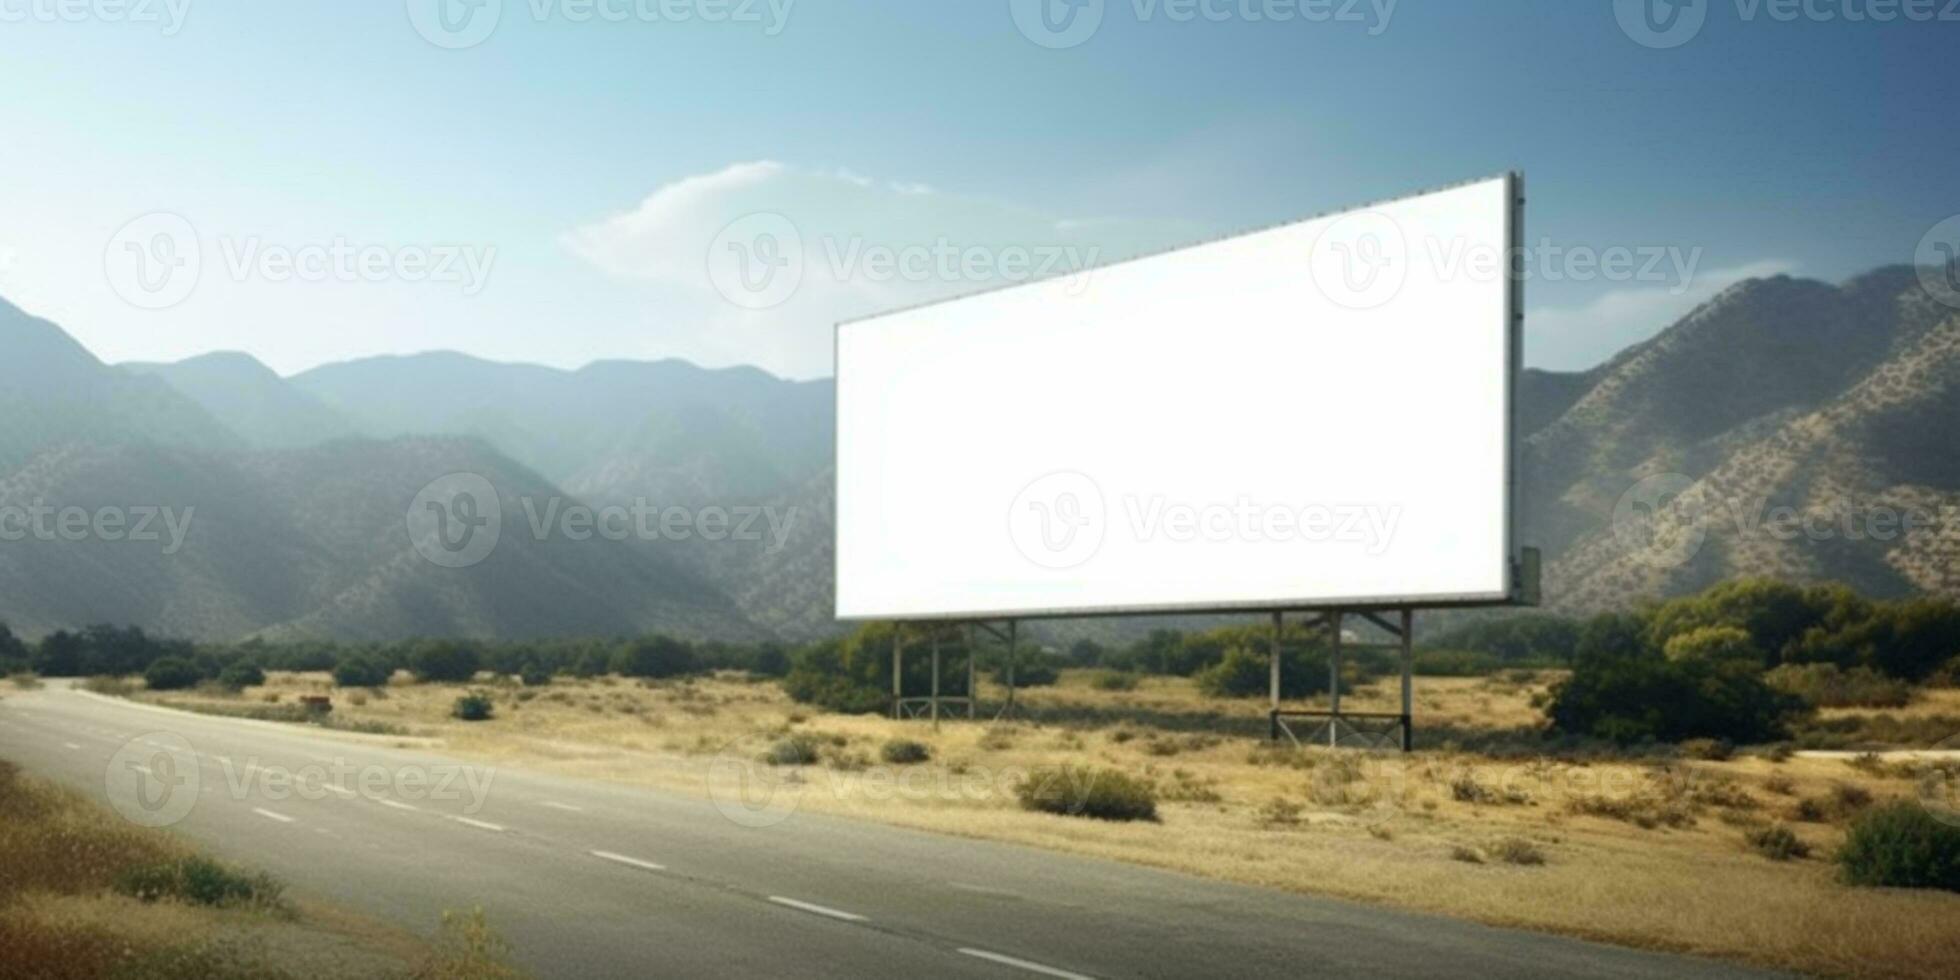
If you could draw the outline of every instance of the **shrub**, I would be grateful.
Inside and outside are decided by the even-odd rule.
[[[1014,683],[1017,688],[1052,686],[1059,681],[1060,675],[1058,668],[1048,658],[1041,656],[1027,656],[1024,651],[1015,664]],[[1004,660],[993,672],[993,679],[1004,686],[1007,682],[1007,670]]]
[[[249,661],[237,661],[227,666],[219,673],[218,680],[222,686],[234,692],[240,691],[247,687],[261,686],[266,683],[265,673],[258,665]]]
[[[115,879],[115,890],[143,901],[175,900],[197,905],[227,907],[247,905],[277,907],[284,886],[270,875],[243,873],[204,857],[189,857],[184,859],[126,869]]]
[[[1136,673],[1127,671],[1103,670],[1096,673],[1091,679],[1090,684],[1095,690],[1118,692],[1135,690],[1140,680]]]
[[[791,671],[783,680],[782,684],[785,691],[793,700],[818,706],[828,711],[850,714],[867,714],[883,712],[889,705],[889,695],[876,687],[855,683],[851,678],[823,673],[810,669],[800,667]]]
[[[1757,646],[1749,632],[1736,626],[1705,626],[1686,631],[1667,639],[1663,653],[1670,661],[1697,660],[1719,663],[1724,662],[1742,663],[1757,668],[1764,666],[1765,655]]]
[[[780,678],[788,674],[792,666],[789,654],[780,644],[766,643],[756,650],[750,667],[751,673],[761,677]]]
[[[144,673],[145,684],[150,690],[161,691],[187,689],[198,683],[203,678],[197,667],[188,659],[177,657],[165,657],[154,661]]]
[[[1630,652],[1580,656],[1571,675],[1553,688],[1548,713],[1555,728],[1568,733],[1609,739],[1623,744],[1646,739],[1673,741],[1697,738],[1722,739],[1744,743],[1773,741],[1785,736],[1787,722],[1805,709],[1801,700],[1765,685],[1761,673],[1746,660],[1685,655],[1676,659],[1641,649]]]
[[[128,697],[137,690],[133,683],[123,678],[111,676],[92,676],[83,681],[82,686],[84,690],[101,695],[116,697]]]
[[[494,716],[494,704],[489,695],[482,692],[471,692],[456,699],[453,705],[451,715],[459,720],[470,722],[489,720]]]
[[[528,661],[520,668],[519,675],[525,687],[539,687],[549,685],[552,679],[551,672],[535,661]]]
[[[1258,815],[1262,823],[1273,826],[1291,826],[1300,824],[1305,805],[1279,797],[1274,797],[1260,808]]]
[[[586,678],[597,677],[606,674],[610,667],[610,656],[605,650],[594,647],[583,651],[572,664],[571,672],[575,677]]]
[[[1866,810],[1852,825],[1837,858],[1845,880],[1853,885],[1939,889],[1960,892],[1960,828],[1944,823],[1915,802],[1902,801]]]
[[[673,638],[657,635],[628,642],[620,646],[610,662],[611,672],[627,677],[640,678],[666,678],[684,675],[695,670],[695,654],[687,644]]]
[[[1682,755],[1694,759],[1706,761],[1722,761],[1732,758],[1734,750],[1734,746],[1725,739],[1696,738],[1683,741],[1678,747]]]
[[[1031,773],[1016,786],[1016,794],[1022,808],[1034,811],[1114,821],[1157,820],[1155,790],[1149,783],[1116,770],[1064,765]]]
[[[1788,827],[1778,824],[1749,831],[1745,836],[1746,843],[1754,850],[1770,860],[1781,861],[1806,858],[1810,853],[1809,845],[1796,836]]]
[[[1412,667],[1413,673],[1424,676],[1441,677],[1473,677],[1491,675],[1504,668],[1505,662],[1494,655],[1473,651],[1434,649],[1416,651]]]
[[[811,765],[817,762],[819,757],[819,748],[814,738],[802,735],[795,735],[777,741],[764,753],[764,761],[772,765],[783,766]]]
[[[365,655],[353,655],[340,660],[333,668],[334,683],[341,687],[379,687],[386,684],[391,672],[373,658]]]
[[[509,945],[488,923],[482,907],[475,907],[468,911],[446,910],[441,915],[441,927],[429,955],[410,975],[413,980],[519,980],[529,975],[509,962],[511,951]]]
[[[12,674],[9,678],[10,683],[19,690],[34,690],[39,689],[44,686],[38,676],[30,671],[20,671]]]
[[[1765,676],[1766,683],[1778,690],[1801,697],[1815,707],[1902,707],[1911,700],[1913,690],[1909,682],[1888,677],[1868,667],[1853,667],[1847,670],[1829,662],[1808,664],[1786,664],[1771,670]]]
[[[1521,838],[1505,838],[1492,847],[1490,852],[1492,857],[1504,863],[1521,866],[1538,866],[1546,863],[1546,857],[1541,848],[1529,841]]]
[[[897,765],[915,764],[927,762],[931,757],[931,750],[926,744],[917,741],[905,739],[892,739],[884,742],[880,749],[880,757],[887,763]]]
[[[410,668],[421,682],[466,682],[473,679],[480,666],[479,656],[473,648],[451,641],[440,640],[423,642],[409,656]]]

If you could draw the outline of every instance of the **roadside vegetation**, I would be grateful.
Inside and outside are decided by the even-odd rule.
[[[477,968],[487,962],[509,971],[501,946],[491,942],[487,957],[480,915],[460,939],[446,929],[433,946],[389,927],[290,901],[281,882],[269,875],[209,859],[167,833],[135,827],[76,793],[21,773],[14,764],[0,759],[0,976],[82,980],[120,978],[203,980],[339,977],[513,977],[519,974]]]
[[[195,648],[171,652],[203,666],[191,687],[158,693],[121,679],[97,686],[195,710],[257,714],[276,709],[298,722],[301,699],[330,700],[332,725],[423,739],[459,756],[694,793],[706,792],[714,761],[732,759],[763,767],[807,809],[1161,866],[1203,875],[1831,975],[1944,976],[1960,957],[1960,897],[1944,886],[1960,762],[1931,750],[1960,734],[1960,614],[1950,602],[1866,600],[1841,588],[1743,581],[1633,611],[1576,620],[1538,613],[1463,621],[1416,651],[1417,751],[1409,755],[1268,743],[1266,629],[1255,623],[1194,632],[1156,630],[1125,644],[1024,645],[1016,657],[1015,714],[1000,717],[1006,663],[995,643],[977,649],[979,719],[948,706],[939,725],[890,719],[892,625],[876,624],[802,648],[722,646],[655,637],[597,642]],[[1354,645],[1338,679],[1349,711],[1397,711],[1400,701],[1392,654]],[[1292,628],[1281,638],[1289,703],[1324,707],[1328,687],[1325,636]],[[902,692],[922,697],[930,687],[930,647],[908,630]],[[942,642],[941,693],[966,694],[966,649],[953,637]],[[247,658],[266,672],[263,684],[224,684],[227,664]]]

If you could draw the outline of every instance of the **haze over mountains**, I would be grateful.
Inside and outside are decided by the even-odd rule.
[[[0,540],[0,618],[28,635],[105,620],[195,638],[609,635],[658,630],[696,637],[805,639],[834,630],[830,615],[833,383],[783,381],[751,367],[709,371],[680,361],[595,363],[577,371],[483,361],[453,352],[364,359],[281,378],[245,354],[216,353],[173,364],[103,365],[54,325],[0,303],[0,506],[150,507],[193,516],[178,548],[101,538]],[[1523,541],[1544,548],[1546,601],[1556,608],[1583,612],[1691,590],[1736,573],[1841,579],[1873,594],[1960,593],[1960,458],[1950,441],[1960,426],[1960,313],[1927,295],[1911,267],[1880,269],[1839,286],[1783,277],[1742,282],[1655,337],[1584,373],[1526,372],[1519,395],[1524,444]],[[478,473],[497,489],[504,530],[492,554],[471,568],[444,568],[419,553],[404,519],[419,490],[449,473]],[[737,541],[667,533],[617,538],[533,532],[540,514],[578,504],[626,507],[771,513],[781,532]],[[1765,520],[1779,506],[1834,519],[1787,535]],[[1878,534],[1886,512],[1918,524]]]

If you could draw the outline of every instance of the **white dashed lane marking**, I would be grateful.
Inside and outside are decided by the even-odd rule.
[[[573,812],[575,813],[584,812],[582,808],[572,805],[561,803],[554,801],[543,801],[541,805],[547,807],[567,812]]]
[[[789,898],[778,896],[769,896],[767,900],[773,903],[811,913],[851,922],[865,922],[867,917]]]
[[[609,861],[645,870],[654,871],[665,870],[665,866],[655,863],[615,853],[595,850],[588,852],[593,856]]]
[[[456,822],[483,830],[495,832],[502,832],[507,828],[496,824],[465,817],[452,817]]]
[[[971,948],[960,948],[959,953],[1033,973],[1070,980],[1093,980],[1085,975],[989,951]]]
[[[264,809],[260,808],[253,808],[252,812],[263,817],[279,822],[289,824],[295,822],[295,818]]]

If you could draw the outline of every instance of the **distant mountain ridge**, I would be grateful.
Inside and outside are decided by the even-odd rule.
[[[787,382],[752,368],[705,369],[680,361],[606,361],[571,371],[439,353],[347,361],[282,379],[242,353],[106,368],[54,326],[0,303],[0,409],[0,504],[27,499],[201,501],[198,524],[178,560],[167,563],[95,547],[0,546],[0,617],[28,631],[103,619],[202,637],[606,634],[660,629],[694,636],[810,638],[832,632],[834,382]],[[1836,285],[1781,276],[1738,283],[1665,330],[1585,372],[1524,371],[1518,391],[1522,478],[1521,541],[1544,549],[1547,605],[1570,613],[1615,608],[1745,573],[1842,580],[1872,594],[1960,593],[1960,453],[1960,314],[1926,293],[1911,267],[1887,267]],[[782,541],[574,541],[528,531],[522,501],[542,498],[602,507],[765,508],[790,519]],[[506,540],[483,565],[452,574],[414,552],[403,522],[408,502],[427,481],[452,471],[483,474],[504,500]],[[1798,515],[1903,513],[1934,518],[1931,526],[1889,536],[1803,533],[1791,538],[1734,516],[1771,513],[1781,506]]]

